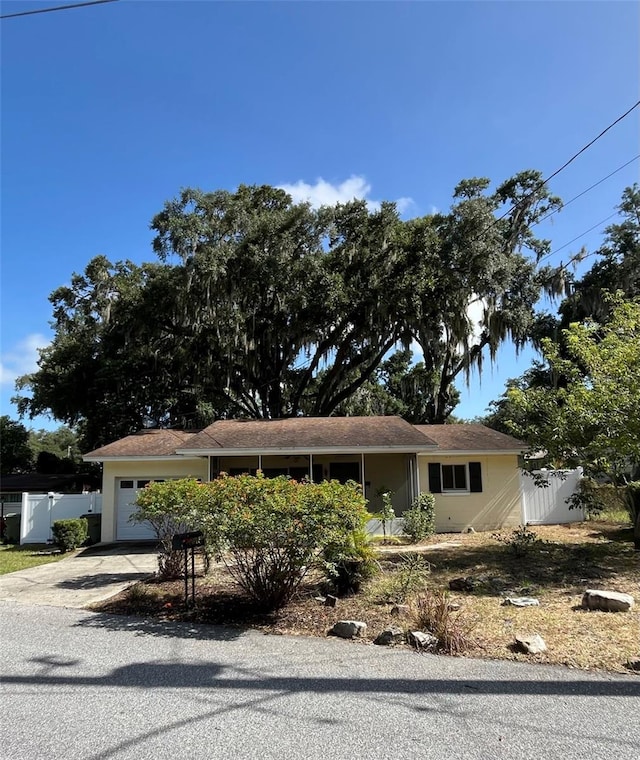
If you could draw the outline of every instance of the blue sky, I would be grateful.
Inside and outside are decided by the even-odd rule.
[[[35,349],[51,339],[49,294],[97,254],[139,262],[151,259],[149,219],[184,186],[234,189],[239,183],[283,185],[318,202],[360,196],[401,201],[407,217],[447,209],[455,183],[464,177],[487,176],[497,183],[528,167],[550,174],[638,99],[640,6],[634,2],[220,2],[165,2],[124,0],[104,5],[1,21],[2,113],[1,413],[16,416],[10,403],[15,375],[34,369]],[[552,181],[551,190],[567,200],[639,154],[640,108],[636,110]],[[637,160],[565,209],[537,231],[559,248],[612,213],[624,187],[639,179]],[[475,376],[456,414],[473,418],[503,392],[505,379],[521,374],[532,360],[528,350],[517,360],[512,346],[505,346],[493,368],[487,362],[481,381]],[[556,263],[583,245],[593,250],[602,239],[602,225],[553,257]],[[3,14],[60,4],[4,0]],[[40,418],[29,425],[52,426]]]

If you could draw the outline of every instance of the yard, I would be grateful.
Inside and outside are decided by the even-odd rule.
[[[0,575],[17,571],[43,564],[55,562],[69,556],[60,552],[58,548],[47,544],[9,545],[0,545]]]
[[[386,626],[398,625],[409,631],[416,628],[414,613],[417,596],[426,591],[440,592],[446,589],[451,622],[465,633],[468,656],[529,661],[627,673],[640,655],[640,607],[625,613],[587,612],[580,607],[583,592],[590,587],[630,593],[639,603],[640,557],[632,550],[631,529],[614,523],[594,521],[564,526],[541,526],[530,529],[520,541],[514,541],[512,532],[503,533],[500,540],[490,533],[437,535],[418,546],[379,546],[380,574],[366,583],[358,594],[339,599],[335,608],[322,604],[322,587],[311,578],[290,605],[271,615],[260,614],[221,565],[197,579],[197,604],[194,610],[184,611],[182,603],[183,585],[181,581],[142,583],[98,606],[101,611],[256,628],[272,633],[324,636],[337,619],[361,620],[368,625],[362,641],[369,644]],[[516,634],[541,634],[549,650],[537,655],[519,654],[511,648]],[[501,604],[507,596],[525,596],[539,599],[539,606],[520,608]],[[400,617],[390,615],[394,603],[409,603],[409,611]],[[449,591],[450,582],[462,578],[463,591]]]

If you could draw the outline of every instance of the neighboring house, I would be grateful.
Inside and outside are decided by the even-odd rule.
[[[19,513],[21,509],[23,492],[34,493],[46,493],[50,492],[63,493],[80,493],[85,490],[91,490],[100,485],[95,475],[87,474],[60,474],[26,473],[24,474],[7,475],[0,477],[0,499],[3,514]]]
[[[85,454],[85,461],[103,462],[103,504],[102,541],[153,539],[150,527],[129,523],[136,492],[151,480],[191,477],[206,481],[223,472],[233,475],[260,470],[267,476],[287,475],[294,478],[352,480],[361,483],[372,513],[381,508],[381,493],[391,490],[395,511],[400,516],[422,490],[436,493],[436,527],[437,531],[490,530],[521,523],[522,509],[518,457],[526,448],[524,443],[480,425],[459,425],[413,426],[399,417],[365,417],[295,418],[272,420],[221,420],[198,432],[167,430],[145,430]]]

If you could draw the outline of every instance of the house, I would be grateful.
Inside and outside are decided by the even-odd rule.
[[[361,484],[371,512],[381,508],[381,494],[390,490],[396,514],[401,515],[420,492],[429,490],[436,495],[436,531],[494,530],[521,523],[522,508],[518,458],[527,447],[520,441],[480,425],[412,425],[398,417],[364,417],[294,418],[270,420],[220,420],[201,431],[143,430],[84,455],[85,462],[103,462],[103,504],[102,541],[153,539],[150,527],[129,523],[136,492],[151,480],[191,477],[205,481],[216,478],[221,471],[233,475],[260,470],[267,476],[287,475],[294,478],[353,480]]]

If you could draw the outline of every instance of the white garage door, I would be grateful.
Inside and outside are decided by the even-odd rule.
[[[157,538],[155,532],[148,523],[129,523],[129,517],[136,510],[135,503],[138,490],[145,487],[149,483],[149,479],[134,478],[136,479],[120,479],[117,484],[117,507],[116,540],[152,540]],[[161,479],[154,479],[158,483]]]

